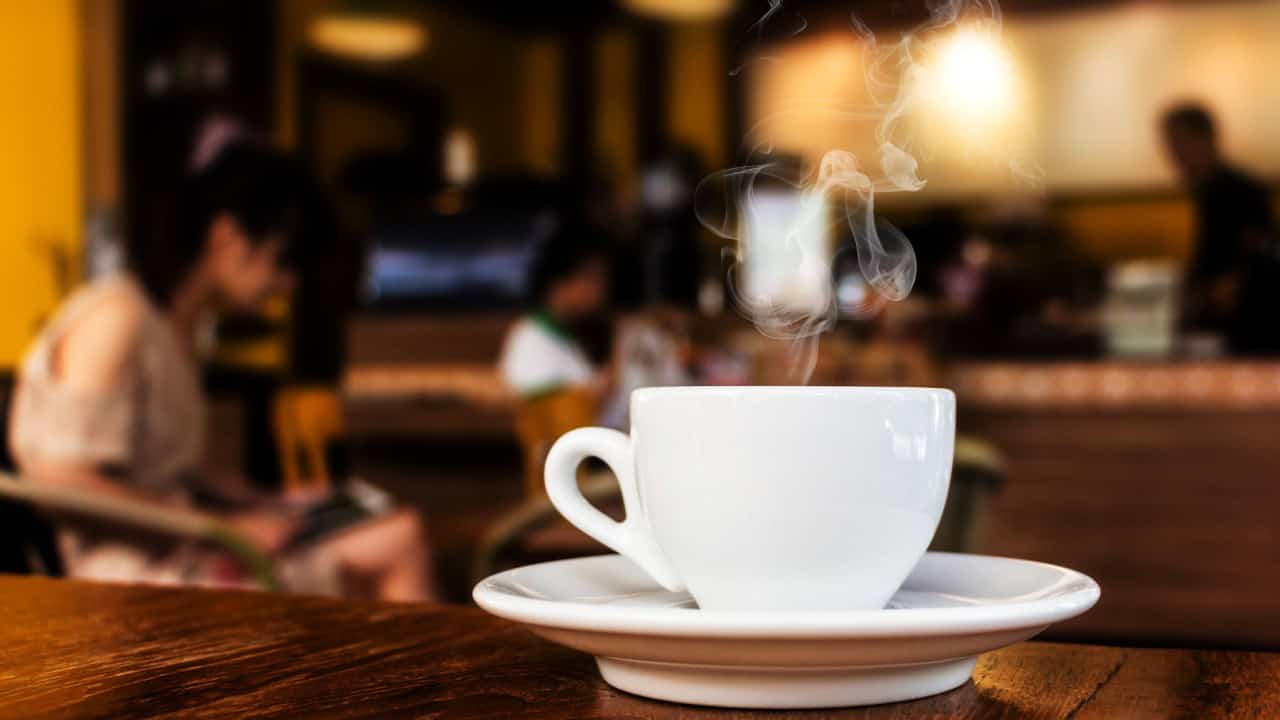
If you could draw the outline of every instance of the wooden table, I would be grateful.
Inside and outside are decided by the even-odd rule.
[[[750,713],[697,708],[646,700],[612,690],[601,681],[590,657],[539,640],[525,630],[472,608],[375,604],[245,593],[118,587],[33,578],[0,578],[0,718],[449,718],[546,718],[560,720],[599,718],[1066,718],[1280,718],[1280,655],[1262,653],[1131,649],[1029,642],[982,657],[971,683],[947,694],[909,703],[835,712]]]

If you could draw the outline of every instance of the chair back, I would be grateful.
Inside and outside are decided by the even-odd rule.
[[[331,387],[285,387],[278,391],[274,400],[273,417],[283,485],[286,491],[308,489],[317,491],[332,488],[335,478],[346,472],[341,454],[344,447],[344,421],[341,402],[336,390]]]
[[[573,429],[596,424],[599,411],[599,405],[595,395],[586,389],[568,388],[530,398],[518,400],[516,411],[516,433],[521,445],[524,462],[524,484],[526,497],[532,498],[544,496],[543,465],[551,445],[563,434]]]

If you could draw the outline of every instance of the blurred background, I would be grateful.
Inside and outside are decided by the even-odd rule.
[[[850,12],[888,38],[924,20],[924,2],[790,2],[761,26],[770,3],[741,0],[623,0],[582,4],[436,0],[43,0],[0,7],[0,244],[0,378],[11,388],[25,352],[60,304],[81,283],[121,267],[133,239],[154,229],[175,188],[231,138],[249,137],[293,155],[331,205],[324,260],[301,264],[296,289],[258,313],[220,313],[203,374],[209,405],[209,461],[276,491],[334,487],[360,477],[423,514],[443,596],[463,602],[476,575],[503,564],[600,550],[546,513],[537,470],[549,441],[576,424],[625,423],[625,389],[652,384],[795,383],[796,347],[764,336],[736,311],[725,274],[734,260],[763,288],[787,261],[762,252],[745,258],[696,220],[693,189],[708,173],[744,162],[762,125],[774,156],[812,165],[830,148],[875,149],[875,135],[792,110],[811,101],[865,104],[867,39],[850,24]],[[1280,1],[1005,0],[1002,34],[959,34],[937,52],[932,94],[914,125],[923,190],[878,197],[877,210],[911,239],[919,264],[914,293],[904,302],[877,303],[837,230],[808,239],[829,258],[838,318],[816,347],[810,384],[945,385],[957,391],[963,440],[941,547],[1062,563],[1096,577],[1104,589],[1098,609],[1053,631],[1058,638],[1131,644],[1280,649],[1280,438],[1280,277],[1274,207],[1280,191]],[[778,187],[755,220],[762,231],[796,196]],[[591,486],[609,504],[608,481]]]

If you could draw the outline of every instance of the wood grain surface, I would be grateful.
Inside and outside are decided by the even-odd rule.
[[[1091,410],[974,410],[961,407],[959,420],[964,431],[985,438],[1000,448],[1007,461],[1007,483],[991,502],[977,532],[975,552],[1024,558],[1063,565],[1090,575],[1103,587],[1101,602],[1092,611],[1052,629],[1056,637],[1111,643],[1280,651],[1280,528],[1276,519],[1280,490],[1273,470],[1280,465],[1279,412]]]
[[[262,594],[107,586],[34,578],[0,578],[0,718],[433,718],[444,720],[524,718],[573,719],[714,718],[1270,718],[1280,717],[1280,654],[1134,649],[1029,642],[982,657],[971,683],[949,693],[909,703],[837,711],[753,713],[681,706],[643,699],[612,690],[601,681],[590,657],[539,640],[521,627],[493,618],[474,608],[372,604]]]

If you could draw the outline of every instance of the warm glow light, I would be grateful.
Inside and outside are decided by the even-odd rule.
[[[921,112],[912,121],[916,134],[913,138],[929,151],[929,171],[936,177],[946,176],[940,170],[945,165],[962,174],[968,184],[985,173],[993,183],[1036,182],[1040,171],[1034,160],[1028,164],[1032,131],[1029,96],[1015,58],[1003,41],[999,26],[967,25],[940,39],[921,56],[922,71],[914,81],[920,83]]]
[[[332,54],[355,59],[382,62],[403,59],[419,52],[425,47],[427,39],[426,31],[420,24],[408,19],[386,16],[348,13],[322,16],[311,24],[309,31],[309,39],[312,45],[319,49]]]
[[[972,121],[998,119],[1011,110],[1014,99],[1014,72],[1011,60],[996,36],[976,29],[968,28],[959,31],[945,42],[938,51],[934,73],[936,101],[942,104],[944,110],[957,119]]]
[[[728,13],[733,8],[734,0],[624,0],[624,5],[637,14],[671,20],[691,21],[716,19]]]

